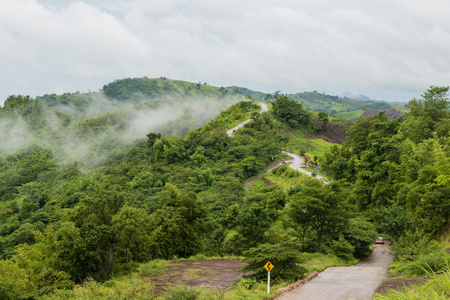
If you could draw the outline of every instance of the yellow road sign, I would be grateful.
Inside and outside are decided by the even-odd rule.
[[[264,267],[269,273],[274,267],[274,265],[269,262],[267,262],[264,266]]]

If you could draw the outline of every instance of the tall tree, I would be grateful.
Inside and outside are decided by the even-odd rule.
[[[346,196],[336,183],[332,183],[325,186],[321,186],[320,182],[316,180],[312,180],[303,187],[301,193],[294,194],[288,204],[288,214],[293,221],[301,226],[308,226],[316,234],[317,242],[317,252],[321,251],[323,239],[324,235],[338,236],[340,231],[345,227],[348,213],[346,211],[344,201]]]

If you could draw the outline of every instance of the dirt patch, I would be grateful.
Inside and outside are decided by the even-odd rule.
[[[428,278],[418,278],[410,279],[396,278],[392,278],[392,276],[388,276],[377,289],[375,292],[381,294],[385,294],[388,290],[392,289],[398,291],[400,291],[407,287],[411,285],[417,284],[425,282],[429,280]]]
[[[246,265],[236,260],[190,260],[188,261],[174,261],[165,274],[152,276],[140,276],[143,280],[147,281],[154,286],[154,294],[164,293],[165,291],[178,285],[198,287],[207,287],[223,289],[231,285],[238,280],[242,278],[242,273],[238,272],[238,270]]]
[[[311,158],[307,155],[305,153],[304,157],[305,161],[305,165],[308,164],[311,160]]]

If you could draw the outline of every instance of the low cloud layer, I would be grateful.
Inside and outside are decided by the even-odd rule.
[[[450,85],[450,62],[447,57],[450,50],[450,2],[444,0],[414,1],[399,0],[370,2],[353,0],[341,1],[296,1],[292,0],[270,1],[200,1],[172,0],[152,2],[142,0],[122,1],[0,0],[0,104],[10,94],[27,94],[34,96],[45,94],[95,90],[116,79],[128,77],[154,77],[165,76],[175,79],[206,82],[219,86],[238,85],[265,92],[298,92],[316,90],[332,94],[363,94],[375,99],[407,100],[422,93],[431,85]]]
[[[107,99],[99,92],[90,96],[91,104],[81,111],[72,105],[52,107],[42,106],[40,110],[42,120],[38,122],[28,122],[18,114],[10,114],[0,119],[0,156],[12,154],[35,145],[50,150],[59,163],[67,165],[76,162],[81,169],[101,165],[113,149],[122,149],[130,146],[138,139],[145,140],[147,134],[151,132],[160,133],[164,136],[173,135],[185,135],[192,129],[200,127],[218,115],[222,111],[235,103],[246,99],[242,96],[232,96],[225,98],[207,98],[183,99],[167,98],[137,101],[130,101],[135,104]],[[36,124],[45,124],[43,128],[36,128]],[[64,112],[65,117],[58,117],[59,112]],[[70,123],[65,122],[67,116],[71,119]]]

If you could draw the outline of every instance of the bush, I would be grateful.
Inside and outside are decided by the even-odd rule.
[[[0,299],[6,299],[4,300],[12,299],[16,299],[17,297],[17,291],[15,286],[12,282],[5,280],[0,280]]]
[[[194,289],[185,287],[177,287],[167,293],[165,297],[165,299],[174,300],[194,300],[198,298],[200,293]]]
[[[416,275],[422,275],[426,274],[426,271],[437,272],[444,270],[449,265],[447,265],[450,260],[450,255],[443,251],[436,251],[438,252],[433,252],[425,254],[419,256],[416,262],[408,264],[405,269],[405,272]]]
[[[337,257],[349,260],[353,258],[354,247],[346,240],[343,237],[339,237],[339,241],[333,240],[330,246],[330,248],[331,252],[337,256]]]
[[[274,267],[271,271],[271,282],[275,283],[281,280],[294,281],[300,279],[306,270],[301,264],[304,261],[302,255],[299,251],[300,247],[299,243],[292,241],[287,241],[274,244],[261,244],[244,252],[244,257],[243,262],[249,264],[238,271],[245,273],[245,278],[254,278],[259,281],[264,281],[267,277],[267,270],[263,267],[269,260]]]

